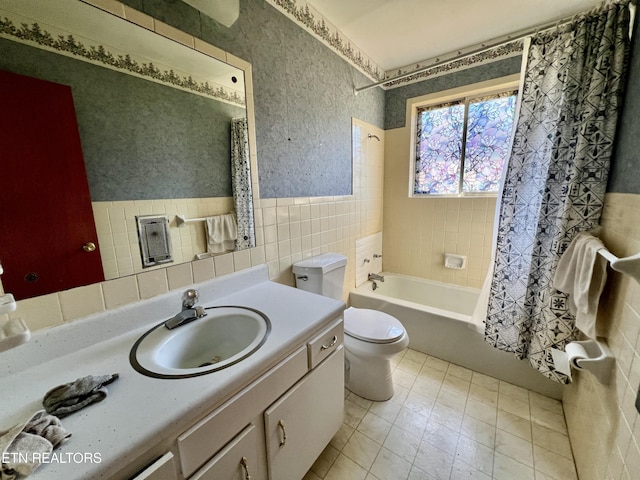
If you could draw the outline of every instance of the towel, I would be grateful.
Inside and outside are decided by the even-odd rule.
[[[237,235],[237,223],[235,213],[212,216],[206,218],[207,236],[207,249],[208,253],[216,254],[235,250]]]
[[[24,424],[19,424],[4,432],[0,432],[0,455],[2,459],[0,470],[0,480],[13,480],[19,477],[25,477],[34,472],[56,447],[72,435],[63,428],[59,419],[52,415],[48,415],[42,410],[37,412]]]
[[[605,247],[602,242],[597,238],[585,232],[581,232],[575,236],[558,263],[553,282],[554,288],[568,295],[569,311],[576,316],[576,327],[590,338],[596,339],[596,318],[599,300],[607,277],[607,260],[597,252]]]
[[[43,405],[48,413],[62,417],[66,416],[92,403],[101,401],[106,397],[108,392],[105,386],[111,383],[120,376],[116,373],[111,375],[87,376],[74,381],[54,388],[47,392],[43,400]]]

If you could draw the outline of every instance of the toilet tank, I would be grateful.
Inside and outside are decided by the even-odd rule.
[[[317,256],[293,264],[293,271],[296,281],[296,287],[308,291],[336,299],[341,299],[342,295],[347,258],[343,255],[335,253],[328,253]]]

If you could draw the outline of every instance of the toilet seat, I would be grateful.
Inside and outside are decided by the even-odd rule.
[[[363,309],[350,307],[344,311],[344,330],[345,334],[360,340],[371,343],[382,344],[392,343],[400,339],[405,333],[404,327],[397,319],[392,316],[380,311],[369,309]]]

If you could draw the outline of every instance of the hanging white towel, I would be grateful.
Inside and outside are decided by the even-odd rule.
[[[235,250],[237,235],[237,223],[235,213],[212,216],[206,218],[207,236],[207,249],[208,253],[215,254]]]
[[[599,299],[605,284],[607,275],[607,260],[598,254],[599,250],[605,248],[602,242],[597,238],[585,232],[577,234],[559,261],[553,282],[554,287],[568,295],[569,309],[576,317],[576,327],[589,337],[596,339],[596,321]]]

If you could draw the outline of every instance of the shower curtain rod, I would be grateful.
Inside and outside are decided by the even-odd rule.
[[[557,19],[538,26],[525,29],[492,39],[486,42],[452,52],[431,59],[426,62],[434,61],[429,65],[413,71],[380,81],[371,84],[363,87],[355,88],[355,95],[363,91],[398,80],[427,71],[433,68],[470,56],[481,53],[499,46],[523,39],[533,34],[553,28],[568,23],[578,15],[584,12],[579,12],[575,14]],[[637,0],[633,0],[628,4],[633,8]],[[462,50],[472,49],[463,53]],[[632,11],[632,20],[633,18],[633,10]]]

